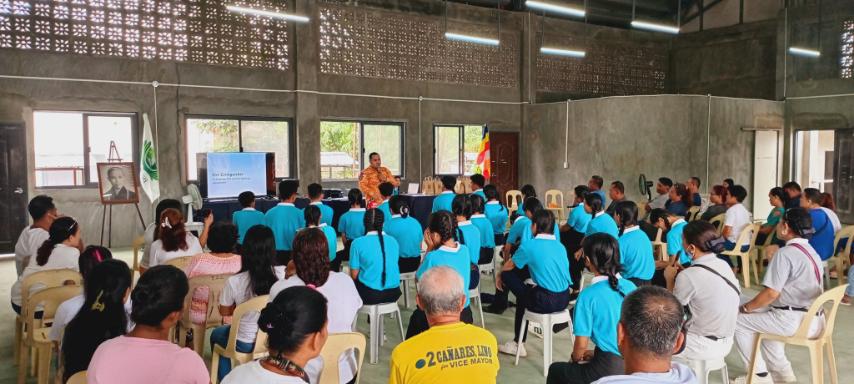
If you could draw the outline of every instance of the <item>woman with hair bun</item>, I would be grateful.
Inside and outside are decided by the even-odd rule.
[[[581,245],[586,268],[595,275],[589,286],[581,291],[576,302],[573,322],[575,335],[575,341],[570,363],[559,362],[551,364],[546,383],[581,384],[588,384],[606,376],[624,374],[624,363],[617,345],[617,325],[620,319],[622,302],[625,296],[636,290],[636,285],[621,276],[620,250],[618,240],[607,233],[596,233],[586,237]],[[590,339],[597,345],[594,351],[589,351],[588,346]]]
[[[327,327],[327,299],[320,293],[311,287],[295,286],[283,290],[261,312],[258,322],[259,329],[267,334],[268,357],[263,358],[237,367],[223,380],[223,384],[252,383],[284,383],[303,384],[311,382],[305,368],[309,361],[319,356],[328,336]]]
[[[809,308],[823,292],[823,270],[819,254],[808,241],[817,233],[810,212],[803,208],[787,209],[777,226],[777,236],[787,244],[779,249],[770,261],[762,282],[763,289],[751,300],[740,306],[735,329],[734,337],[738,352],[746,367],[754,366],[754,377],[740,376],[731,383],[742,384],[751,381],[758,384],[791,383],[799,382],[786,355],[783,343],[764,341],[760,347],[762,352],[751,357],[758,333],[786,336],[792,336],[803,322]],[[814,338],[822,332],[826,318],[821,312],[811,318],[807,337]]]
[[[141,276],[131,294],[132,306],[131,320],[136,324],[133,330],[126,335],[116,337],[102,343],[95,352],[87,369],[87,379],[89,384],[106,383],[140,384],[155,383],[177,383],[208,384],[210,380],[208,371],[200,356],[190,349],[181,347],[169,341],[170,329],[174,327],[182,317],[184,299],[189,290],[188,280],[184,272],[174,266],[162,265],[153,267]]]
[[[685,326],[686,332],[683,350],[673,356],[687,362],[693,361],[721,359],[728,355],[732,348],[740,295],[739,282],[728,264],[719,258],[717,254],[724,251],[725,240],[718,234],[715,225],[699,219],[684,226],[682,243],[685,251],[691,258],[691,265],[677,274],[679,267],[669,265],[664,272],[668,288],[688,311],[690,319]]]
[[[11,288],[11,299],[13,310],[20,315],[22,299],[21,285],[24,279],[34,273],[48,270],[69,269],[79,271],[78,259],[83,248],[82,241],[82,232],[77,221],[70,217],[59,217],[50,226],[48,239],[39,247],[34,257]],[[31,295],[44,289],[43,284],[33,284],[27,294]]]

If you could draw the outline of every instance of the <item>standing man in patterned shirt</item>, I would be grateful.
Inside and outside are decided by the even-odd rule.
[[[379,192],[378,188],[380,184],[386,182],[390,183],[395,187],[399,187],[399,182],[388,168],[383,167],[380,155],[373,151],[369,156],[370,166],[363,170],[359,176],[359,187],[366,199],[374,204],[378,204],[382,202],[383,198]]]

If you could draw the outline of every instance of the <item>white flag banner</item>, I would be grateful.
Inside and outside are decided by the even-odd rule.
[[[141,143],[140,160],[140,183],[143,190],[152,202],[156,201],[160,195],[158,166],[157,161],[157,154],[152,137],[151,128],[147,114],[143,114],[144,126],[143,138]]]

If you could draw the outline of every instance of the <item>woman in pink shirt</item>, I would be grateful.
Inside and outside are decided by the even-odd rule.
[[[202,253],[193,257],[186,271],[188,278],[210,275],[231,274],[239,272],[241,268],[241,257],[233,253],[237,240],[237,229],[233,224],[226,222],[217,222],[211,227],[208,243],[210,253]],[[208,303],[209,291],[208,287],[202,287],[194,290],[190,312],[190,319],[195,324],[201,324],[205,323],[208,310]]]
[[[103,342],[96,351],[88,367],[87,380],[89,384],[110,383],[137,384],[166,383],[208,384],[210,381],[207,369],[201,358],[192,349],[179,347],[168,340],[169,330],[176,325],[182,315],[183,300],[189,290],[187,278],[183,271],[173,266],[162,265],[153,267],[141,276],[131,295],[133,310],[130,318],[137,324],[129,334]]]

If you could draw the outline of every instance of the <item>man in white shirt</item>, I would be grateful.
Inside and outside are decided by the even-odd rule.
[[[735,249],[738,238],[741,233],[752,221],[752,214],[746,209],[742,203],[748,194],[746,190],[743,186],[737,185],[729,187],[729,195],[726,202],[727,207],[722,235],[726,241],[725,246],[726,250],[731,250]],[[732,266],[732,262],[729,257],[723,255],[722,259]],[[749,248],[749,244],[745,244],[740,251],[745,251]],[[741,260],[739,257],[738,262],[738,267],[741,267]]]
[[[28,211],[33,221],[33,224],[25,228],[20,235],[15,246],[15,258],[17,277],[21,275],[28,264],[30,259],[49,236],[49,228],[58,215],[57,209],[55,206],[51,197],[46,195],[39,195],[31,199],[28,205]]]
[[[681,304],[673,295],[660,287],[646,286],[638,289],[627,296],[623,302],[620,322],[617,330],[618,346],[625,363],[625,375],[604,376],[593,384],[636,384],[640,383],[661,384],[697,384],[697,379],[692,371],[686,366],[670,362],[674,352],[680,349],[684,341],[684,336],[681,332],[684,314]]]
[[[660,177],[656,185],[656,195],[647,205],[647,213],[653,209],[659,208],[664,209],[667,202],[669,198],[669,192],[674,182],[669,178],[665,177]]]

